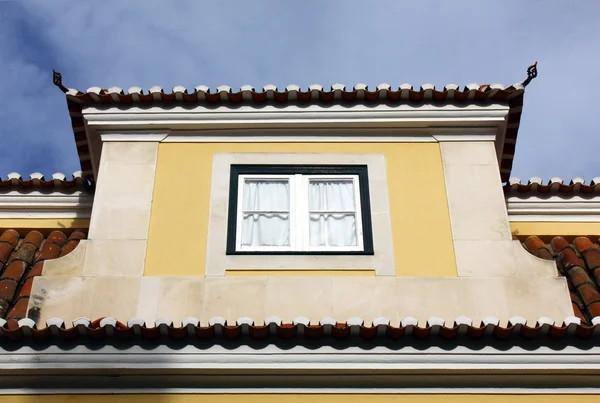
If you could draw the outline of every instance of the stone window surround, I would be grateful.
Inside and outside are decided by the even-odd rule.
[[[212,167],[206,267],[206,276],[224,276],[226,270],[280,270],[325,269],[358,270],[373,269],[377,275],[395,275],[392,237],[385,158],[382,153],[343,153],[214,153]],[[370,199],[373,233],[374,255],[345,256],[325,255],[271,256],[267,259],[260,255],[226,255],[227,230],[230,170],[232,164],[270,164],[274,165],[289,164],[291,160],[301,165],[337,164],[342,165],[367,165],[369,173],[369,191],[371,195],[376,194],[380,197]]]
[[[368,167],[364,165],[292,165],[236,165],[231,167],[230,182],[228,235],[227,246],[227,254],[295,255],[299,254],[312,255],[354,255],[373,254],[371,217],[368,178]],[[297,203],[290,203],[291,221],[296,220],[295,228],[291,225],[289,229],[295,233],[297,244],[291,243],[291,247],[284,251],[276,250],[268,246],[263,246],[247,250],[239,250],[238,239],[241,229],[241,195],[242,191],[240,179],[250,177],[260,179],[278,177],[290,183],[290,198],[301,198],[308,201],[308,186],[314,175],[335,180],[341,177],[352,180],[353,188],[355,192],[354,197],[356,224],[358,232],[356,245],[323,247],[314,250],[306,249],[309,242],[307,237],[309,232],[308,223],[297,219],[305,213],[308,219],[309,206]],[[304,180],[298,179],[297,175],[310,179]],[[232,213],[237,216],[234,221]],[[302,229],[298,235],[298,228]]]

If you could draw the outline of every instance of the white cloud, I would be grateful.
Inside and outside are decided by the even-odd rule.
[[[339,1],[261,2],[126,1],[82,2],[73,0],[21,1],[22,7],[3,12],[11,18],[0,33],[11,33],[6,42],[0,42],[0,56],[9,63],[0,63],[0,90],[15,95],[0,116],[4,122],[0,134],[14,147],[10,153],[0,154],[0,176],[13,169],[76,170],[76,157],[62,93],[51,86],[51,68],[62,71],[66,85],[84,90],[91,86],[161,86],[165,87],[226,84],[232,86],[296,83],[300,85],[366,82],[370,85],[432,82],[439,86],[452,82],[463,85],[470,82],[511,84],[524,79],[526,66],[538,59],[540,75],[527,90],[514,173],[526,177],[583,174],[590,178],[600,174],[593,150],[600,145],[594,103],[593,82],[600,39],[595,27],[600,15],[600,2],[559,3],[551,2],[462,2],[424,1],[416,3]],[[29,38],[38,38],[33,45],[13,33],[29,29]],[[40,154],[40,149],[47,157],[38,169]],[[22,50],[32,45],[37,52]]]

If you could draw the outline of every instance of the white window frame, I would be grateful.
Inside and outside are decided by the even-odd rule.
[[[294,246],[296,243],[296,220],[295,216],[296,212],[296,187],[294,184],[294,175],[270,175],[250,174],[238,175],[238,187],[236,237],[236,251],[273,251],[278,252],[295,251]],[[242,236],[243,216],[244,212],[243,205],[243,198],[244,184],[247,179],[256,180],[275,181],[288,180],[289,188],[289,209],[290,233],[290,246],[242,246]]]
[[[236,221],[236,251],[242,252],[341,252],[364,251],[362,213],[360,198],[361,192],[358,175],[327,175],[305,174],[239,174],[238,179],[238,185]],[[242,246],[243,213],[248,213],[243,210],[243,200],[244,184],[247,179],[254,180],[288,180],[289,186],[289,193],[290,246]],[[355,209],[351,212],[355,215],[357,245],[349,246],[329,246],[311,247],[309,237],[309,203],[308,190],[310,181],[335,181],[338,180],[351,180],[353,184]]]

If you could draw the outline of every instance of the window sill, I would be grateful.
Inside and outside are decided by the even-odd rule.
[[[299,256],[308,256],[312,255],[317,256],[337,256],[360,255],[366,255],[370,256],[374,255],[374,251],[227,251],[226,255],[230,256],[237,255],[276,255]]]

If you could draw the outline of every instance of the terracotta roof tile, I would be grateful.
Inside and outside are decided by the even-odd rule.
[[[578,177],[574,177],[568,182],[564,182],[562,178],[556,177],[552,178],[545,183],[541,178],[535,177],[531,177],[526,183],[521,181],[521,179],[515,177],[509,179],[503,188],[505,193],[519,193],[517,194],[528,193],[557,194],[600,194],[600,177],[596,177],[587,183],[584,178]]]
[[[240,318],[234,323],[229,323],[222,318],[213,318],[205,325],[195,318],[186,318],[178,325],[166,318],[147,324],[141,319],[133,319],[123,324],[112,318],[100,318],[93,321],[83,318],[76,319],[70,327],[61,320],[57,318],[38,328],[31,319],[0,321],[0,338],[40,341],[45,340],[47,344],[57,343],[64,339],[86,344],[86,339],[109,343],[113,340],[138,342],[144,340],[158,344],[167,343],[171,340],[187,341],[192,344],[197,340],[216,340],[279,339],[296,341],[332,339],[362,339],[373,344],[384,343],[388,340],[400,340],[415,339],[427,342],[443,341],[457,343],[473,340],[478,340],[484,345],[501,339],[513,344],[517,339],[562,340],[568,344],[576,344],[582,339],[589,339],[597,333],[596,326],[583,325],[576,317],[566,318],[562,323],[554,323],[546,318],[541,318],[535,323],[528,323],[520,317],[510,318],[508,325],[502,327],[494,317],[473,324],[469,318],[458,318],[449,322],[439,318],[432,318],[421,328],[413,318],[404,318],[399,326],[391,326],[386,318],[379,318],[377,322],[367,327],[359,317],[342,323],[327,317],[317,323],[311,323],[305,318],[298,318],[290,323],[283,323],[277,318],[270,318],[257,322],[250,318]]]
[[[589,325],[594,317],[600,317],[600,269],[600,246],[586,237],[579,237],[570,242],[562,237],[553,237],[547,245],[538,236],[533,236],[524,240],[523,244],[524,248],[534,255],[549,260],[555,260],[560,273],[567,278],[573,304],[573,308],[576,316]]]
[[[407,84],[403,84],[398,87],[383,83],[372,89],[362,83],[348,88],[341,84],[334,84],[328,89],[318,85],[313,85],[303,88],[293,84],[281,89],[273,85],[266,85],[260,90],[256,90],[251,86],[244,86],[237,90],[233,90],[228,86],[220,86],[215,89],[200,85],[189,89],[178,85],[168,92],[159,87],[152,87],[146,93],[139,87],[131,87],[126,91],[118,87],[103,89],[99,87],[92,87],[84,92],[64,87],[61,73],[54,72],[53,81],[66,95],[68,108],[75,137],[83,175],[91,180],[93,176],[92,168],[82,115],[83,106],[94,104],[134,105],[156,103],[211,104],[234,104],[245,103],[261,105],[268,103],[278,104],[337,103],[368,103],[383,102],[392,103],[447,102],[462,103],[501,102],[509,105],[508,120],[504,143],[500,144],[502,159],[500,164],[502,181],[508,181],[510,174],[519,124],[522,111],[524,89],[531,80],[537,76],[537,66],[532,64],[527,70],[527,78],[522,82],[506,87],[499,84],[468,84],[462,88],[455,84],[449,84],[440,89],[431,84],[424,84],[418,87]]]
[[[76,230],[68,236],[62,231],[53,231],[45,237],[41,232],[33,230],[26,233],[24,237],[20,236],[19,232],[10,229],[0,232],[0,318],[20,319],[25,317],[28,302],[34,277],[41,274],[44,260],[57,258],[70,252],[76,247],[80,240],[87,236],[84,232]]]
[[[61,173],[56,173],[52,175],[52,179],[45,179],[41,173],[31,173],[29,179],[23,179],[21,175],[15,172],[8,174],[7,179],[0,178],[0,189],[15,189],[46,190],[58,190],[62,189],[69,190],[79,189],[83,190],[92,188],[93,184],[85,178],[81,171],[73,173],[72,179],[67,179],[65,175]]]

